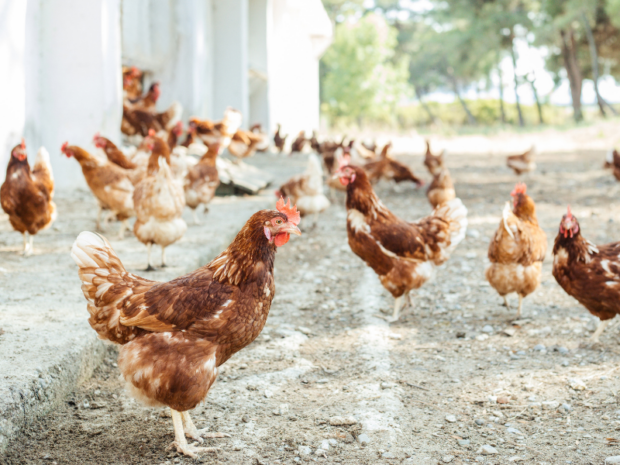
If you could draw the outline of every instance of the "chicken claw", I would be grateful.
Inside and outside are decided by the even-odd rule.
[[[175,441],[166,448],[167,451],[172,449],[172,448],[176,447],[176,451],[192,458],[197,458],[199,453],[210,452],[216,452],[222,449],[213,447],[199,447],[188,444],[185,441],[185,444],[180,444]]]
[[[222,438],[231,437],[228,433],[214,432],[208,432],[206,428],[198,430],[195,426],[190,416],[189,412],[185,411],[186,412],[181,412],[183,423],[183,427],[185,435],[186,436],[199,442],[199,443],[203,443],[203,438]]]

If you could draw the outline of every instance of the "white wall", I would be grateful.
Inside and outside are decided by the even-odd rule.
[[[282,124],[284,132],[296,134],[300,130],[310,131],[319,127],[319,106],[320,102],[319,89],[318,60],[332,39],[332,26],[320,0],[273,0],[273,31],[269,47],[269,79],[270,122],[272,131],[278,123]]]
[[[174,101],[179,101],[184,109],[183,119],[187,120],[191,116],[212,117],[213,95],[213,51],[212,22],[213,8],[211,0],[171,0],[166,2],[159,0],[122,0],[122,59],[124,65],[134,65],[147,71],[147,85],[154,80],[161,82],[161,97],[157,107],[163,111]]]
[[[249,16],[248,47],[250,110],[248,121],[248,126],[259,122],[265,129],[270,127],[269,112],[269,70],[268,66],[269,46],[271,39],[273,13],[271,0],[249,0]]]
[[[0,103],[0,154],[0,183],[4,180],[7,165],[11,150],[20,140],[22,136],[25,114],[24,55],[26,19],[26,1],[0,0]]]
[[[114,140],[119,140],[122,109],[120,47],[120,0],[28,0],[25,55],[26,59],[26,97],[25,101],[26,115],[25,133],[27,144],[35,150],[39,145],[45,145],[50,153],[57,187],[61,189],[85,185],[78,163],[61,155],[60,146],[65,141],[90,148],[93,135],[99,131]]]
[[[227,107],[231,106],[241,112],[244,118],[243,126],[248,127],[249,103],[248,55],[248,0],[213,0],[214,61],[214,98],[213,113],[215,119],[219,119]]]

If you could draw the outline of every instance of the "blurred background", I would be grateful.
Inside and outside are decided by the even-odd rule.
[[[144,87],[155,81],[161,83],[160,110],[177,101],[183,106],[182,120],[193,116],[218,120],[228,105],[240,110],[245,130],[258,122],[271,135],[280,123],[284,134],[315,131],[330,135],[346,133],[361,138],[391,137],[397,152],[423,151],[422,137],[415,143],[401,139],[416,135],[440,135],[450,149],[449,137],[475,134],[492,135],[597,127],[580,133],[581,140],[591,141],[603,131],[599,150],[614,142],[615,124],[596,129],[601,121],[615,121],[618,103],[620,0],[88,0],[0,0],[0,166],[5,166],[11,148],[24,136],[29,145],[50,147],[53,168],[62,171],[57,180],[59,189],[83,184],[77,164],[61,163],[54,151],[66,140],[85,145],[98,131],[119,142],[123,95],[121,67],[134,65],[144,72]],[[553,142],[533,139],[538,149],[571,150],[560,135]],[[484,142],[468,150],[493,150],[493,142]],[[468,145],[453,139],[453,144],[467,153]]]

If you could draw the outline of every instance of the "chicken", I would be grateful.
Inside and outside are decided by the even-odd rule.
[[[130,170],[136,169],[137,165],[133,161],[129,160],[126,156],[113,142],[97,133],[93,138],[93,142],[96,147],[102,149],[110,162],[125,169]]]
[[[573,297],[591,313],[600,319],[600,324],[592,336],[591,341],[596,343],[604,329],[620,310],[620,242],[597,246],[583,237],[578,220],[572,214],[569,206],[567,212],[563,217],[554,244],[553,251],[554,259],[552,273],[558,283],[566,293]]]
[[[282,125],[278,124],[277,129],[274,135],[274,144],[278,152],[279,153],[280,153],[284,150],[284,146],[288,135],[281,136],[281,126]]]
[[[149,88],[146,94],[135,99],[129,101],[127,105],[131,110],[135,110],[139,109],[153,113],[155,113],[157,101],[161,94],[160,85],[158,82],[154,82]]]
[[[352,140],[350,144],[352,156],[352,160],[359,160],[364,163],[373,160],[377,158],[377,154],[373,150],[369,150],[363,143],[359,144],[355,144]]]
[[[383,205],[375,193],[364,169],[350,165],[340,167],[336,175],[346,187],[347,228],[348,240],[351,250],[376,272],[383,286],[396,298],[393,316],[389,321],[397,321],[404,301],[404,296],[414,289],[418,289],[426,282],[433,277],[436,267],[446,262],[452,252],[465,236],[467,224],[467,210],[460,199],[456,198],[434,210],[431,215],[414,223],[408,223],[398,218]]]
[[[286,244],[291,234],[301,235],[297,226],[300,220],[299,213],[281,200],[277,204],[277,210],[263,210],[253,214],[228,248],[204,267],[169,282],[155,282],[128,273],[106,238],[90,232],[82,232],[73,245],[71,255],[79,268],[78,272],[90,316],[89,323],[99,336],[120,345],[118,366],[130,394],[148,406],[168,406],[171,410],[175,439],[173,444],[179,452],[192,457],[206,449],[189,445],[185,436],[200,442],[205,438],[220,438],[228,435],[196,429],[188,412],[205,400],[218,374],[218,368],[232,356],[256,339],[264,327],[275,292],[274,265],[276,249]]]
[[[250,131],[256,136],[260,136],[263,141],[256,146],[256,151],[261,152],[266,152],[269,148],[269,144],[270,142],[268,134],[263,131],[261,123],[256,123],[250,127]]]
[[[129,136],[139,135],[145,137],[148,135],[149,130],[161,131],[163,130],[168,131],[172,129],[180,120],[182,112],[182,106],[177,102],[173,102],[169,108],[165,112],[158,113],[140,108],[133,109],[124,104],[123,109],[123,120],[121,126],[121,131],[125,134]]]
[[[220,152],[220,148],[219,144],[215,143],[209,146],[207,151],[202,157],[199,162],[190,169],[185,177],[184,186],[186,205],[192,209],[194,224],[199,224],[198,218],[196,212],[196,208],[201,204],[205,205],[204,210],[207,211],[207,205],[213,199],[216,190],[220,183],[216,162],[217,157]]]
[[[131,67],[123,67],[122,76],[123,74],[123,88],[126,99],[130,100],[134,100],[140,97],[142,93],[142,80],[143,74],[137,67],[133,66]]]
[[[179,145],[179,139],[183,133],[183,121],[178,121],[168,132],[167,142],[170,150],[172,150]]]
[[[266,142],[268,145],[268,136],[259,132],[245,131],[240,129],[235,132],[228,147],[229,153],[238,159],[238,160],[251,157],[255,154],[258,149],[266,147]]]
[[[415,183],[418,188],[424,185],[424,181],[417,177],[410,168],[394,159],[391,154],[392,143],[388,143],[383,147],[379,160],[368,163],[364,167],[368,174],[368,178],[372,183],[376,183],[381,179],[392,180],[398,183],[406,181],[410,181]]]
[[[241,126],[242,120],[242,116],[239,111],[231,108],[227,108],[224,113],[223,119],[219,122],[214,123],[207,120],[202,120],[195,118],[190,118],[190,130],[194,131],[197,137],[199,138],[208,146],[212,144],[218,144],[221,150],[228,148],[232,138]]]
[[[445,149],[441,154],[437,155],[433,155],[430,148],[430,144],[429,140],[426,140],[426,151],[424,160],[424,164],[428,170],[433,176],[439,173],[443,169],[444,163]]]
[[[167,143],[157,137],[150,136],[145,139],[148,149],[152,152],[149,161],[146,177],[136,186],[133,196],[133,201],[137,219],[133,228],[135,236],[143,243],[147,245],[148,255],[148,265],[146,271],[154,270],[151,261],[151,248],[154,243],[162,247],[162,267],[166,267],[165,258],[165,248],[182,238],[188,228],[185,221],[181,218],[185,204],[185,199],[182,185],[174,180],[168,162],[170,157]]]
[[[321,150],[320,144],[318,140],[318,136],[317,132],[313,129],[312,134],[312,135],[309,141],[311,149],[316,152],[320,154],[320,148]]]
[[[507,158],[507,166],[513,170],[515,174],[519,175],[523,173],[533,171],[536,167],[534,160],[534,147],[532,146],[531,148],[522,154],[509,156]]]
[[[427,190],[427,197],[432,207],[435,208],[442,204],[450,201],[456,197],[453,183],[449,171],[445,168],[441,168],[434,176],[432,181]]]
[[[98,202],[99,210],[97,217],[97,229],[99,229],[102,210],[109,210],[111,214],[107,217],[114,216],[121,222],[119,238],[123,239],[125,230],[128,226],[127,219],[135,215],[133,201],[134,187],[130,180],[126,170],[110,162],[100,160],[78,146],[69,146],[66,141],[60,149],[68,158],[73,157],[78,161],[82,169],[83,174],[88,185]]]
[[[540,285],[542,265],[547,250],[547,239],[545,233],[539,226],[537,221],[534,201],[526,193],[526,185],[519,182],[511,194],[513,198],[513,211],[507,202],[503,211],[502,219],[488,250],[488,257],[491,263],[486,272],[486,277],[491,286],[503,297],[506,308],[510,308],[506,296],[511,293],[516,292],[520,298],[517,313],[517,320],[521,315],[523,298],[532,293]]]
[[[611,168],[614,176],[616,180],[620,181],[620,155],[616,149],[611,149],[606,156],[606,160],[604,168]]]
[[[7,169],[5,181],[0,188],[0,203],[14,230],[23,234],[23,254],[27,256],[33,253],[33,238],[39,231],[49,227],[56,218],[56,206],[53,200],[54,185],[53,176],[48,153],[44,147],[40,147],[32,171],[28,163],[26,147],[23,138],[21,143],[12,149]],[[29,241],[27,236],[30,235]]]
[[[302,152],[306,144],[307,140],[305,136],[305,132],[303,130],[299,132],[297,137],[293,142],[291,146],[291,150],[290,154],[292,154],[296,152]]]
[[[302,216],[310,215],[314,215],[313,225],[317,225],[318,215],[330,206],[329,201],[323,192],[323,174],[321,164],[318,158],[315,154],[309,154],[307,170],[304,174],[295,176],[282,185],[276,193],[276,197],[289,197],[298,208]]]

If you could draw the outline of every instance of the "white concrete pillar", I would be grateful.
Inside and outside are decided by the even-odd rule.
[[[247,121],[248,126],[259,122],[265,131],[271,127],[269,111],[269,74],[268,57],[269,45],[271,38],[273,13],[272,12],[272,0],[249,0],[248,50],[249,72],[249,90],[250,106]]]
[[[61,189],[85,185],[78,162],[68,159],[60,154],[60,146],[65,141],[92,149],[91,143],[94,133],[100,132],[115,141],[119,141],[122,110],[121,60],[120,39],[120,0],[28,0],[26,26],[26,116],[25,133],[27,142],[33,151],[42,144],[49,150],[57,187]]]
[[[0,103],[0,154],[0,184],[4,180],[11,149],[18,143],[22,136],[25,114],[24,56],[26,17],[26,1],[0,0]]]
[[[227,106],[231,106],[242,112],[243,119],[243,126],[248,128],[249,108],[248,49],[248,0],[213,0],[214,62],[214,97],[213,112],[215,120],[220,118]]]

